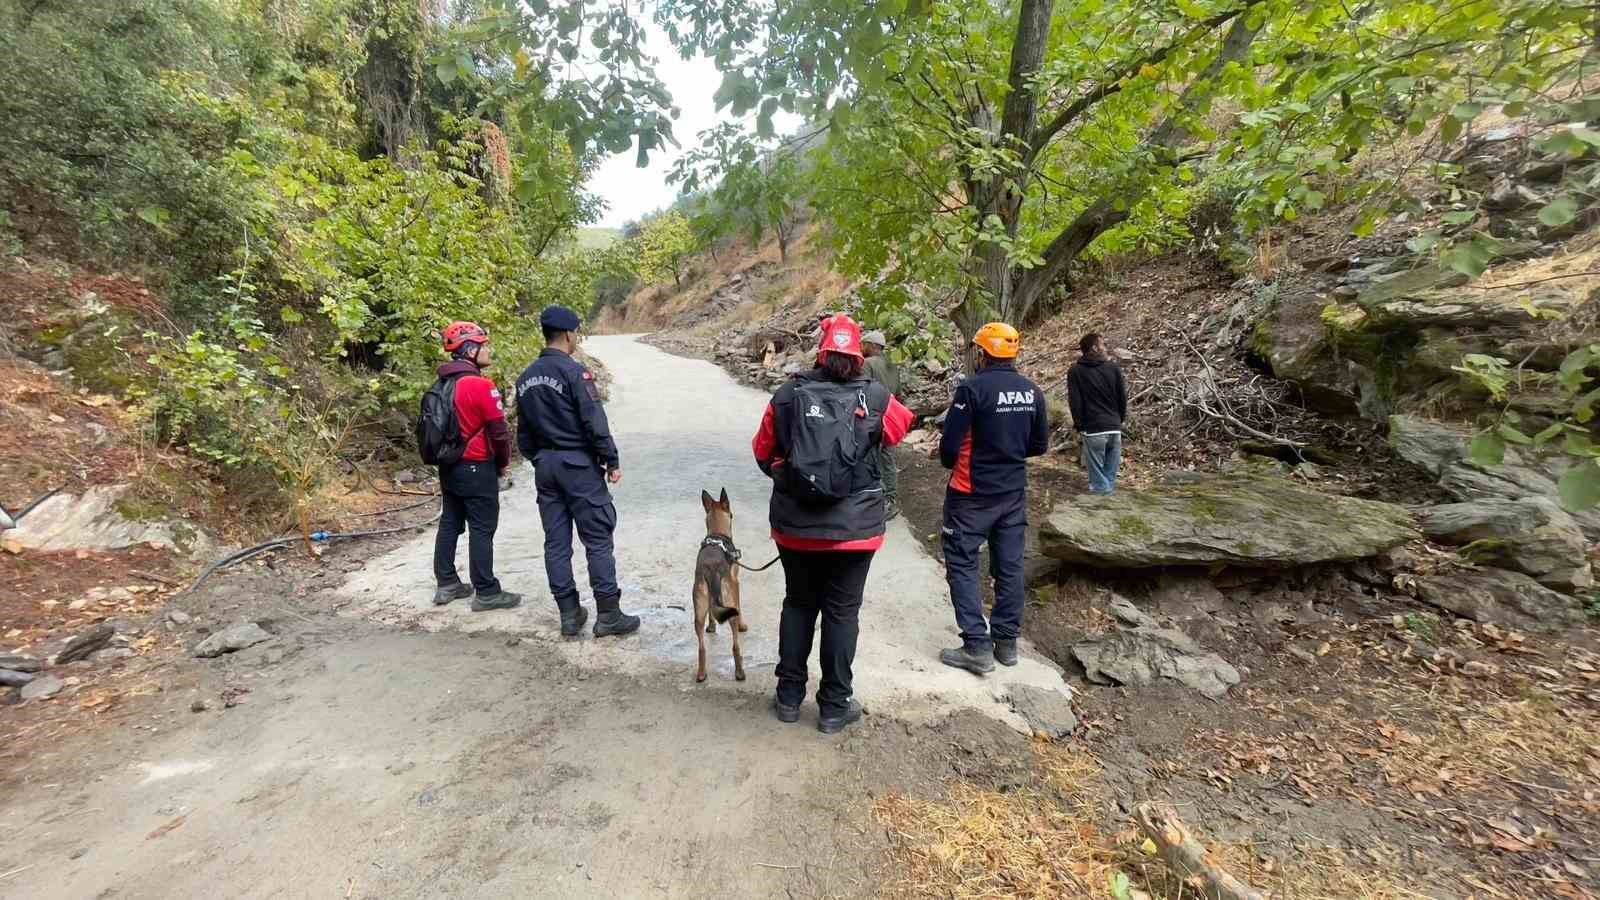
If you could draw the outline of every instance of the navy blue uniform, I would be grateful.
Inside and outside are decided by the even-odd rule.
[[[619,468],[619,458],[592,373],[561,350],[545,349],[520,377],[516,387],[518,447],[534,466],[539,511],[545,535],[545,565],[552,595],[561,608],[577,604],[578,592],[571,566],[572,536],[574,525],[587,553],[590,583],[598,607],[613,609],[620,598],[612,537],[618,519],[605,478],[609,469]]]
[[[953,470],[945,498],[942,543],[953,606],[964,644],[974,651],[991,647],[993,639],[1014,640],[1020,632],[1025,598],[1023,568],[1026,523],[1026,458],[1043,454],[1048,448],[1049,425],[1044,393],[1008,361],[995,361],[959,385],[944,423],[940,452],[942,465]],[[985,621],[978,581],[979,551],[986,540],[989,544],[996,599],[991,618]]]

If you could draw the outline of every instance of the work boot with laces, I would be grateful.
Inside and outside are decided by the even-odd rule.
[[[592,630],[594,637],[621,636],[633,633],[639,629],[641,622],[640,617],[627,614],[620,610],[619,599],[601,600],[597,598],[597,617]]]
[[[474,592],[471,586],[464,583],[458,582],[452,585],[442,585],[437,588],[432,600],[433,604],[439,606],[446,605],[456,600],[471,597]]]
[[[989,646],[978,648],[966,643],[962,647],[942,650],[940,654],[940,661],[948,666],[966,670],[975,674],[982,675],[993,671],[995,664],[995,654]]]
[[[477,594],[472,603],[471,608],[474,612],[515,608],[521,604],[523,595],[503,590],[492,594]]]

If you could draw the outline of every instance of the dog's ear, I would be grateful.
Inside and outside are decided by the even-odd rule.
[[[711,510],[715,502],[709,493],[704,490],[701,493],[702,504],[705,511],[709,513]]]
[[[721,491],[720,497],[718,503],[723,510],[731,512],[731,506],[725,487]]]

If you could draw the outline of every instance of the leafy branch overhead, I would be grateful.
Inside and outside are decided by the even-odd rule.
[[[726,73],[716,99],[735,114],[756,113],[755,142],[772,135],[771,119],[781,109],[827,124],[830,144],[818,156],[813,203],[832,226],[846,273],[874,278],[891,266],[909,270],[906,279],[956,288],[964,297],[955,314],[966,325],[989,313],[1026,322],[1056,306],[1074,263],[1087,255],[1166,244],[1180,236],[1185,211],[1208,194],[1225,196],[1248,230],[1341,204],[1358,206],[1351,227],[1358,232],[1421,201],[1407,194],[1402,165],[1386,171],[1357,166],[1358,153],[1413,136],[1432,136],[1424,162],[1442,163],[1441,151],[1492,109],[1537,108],[1586,121],[1575,77],[1591,42],[1592,16],[1582,7],[1528,0],[1439,4],[1396,0],[1348,6],[1265,0],[1184,0],[1179,3],[1027,0],[1008,4],[812,1],[778,4],[667,0],[658,15],[683,51],[710,53]],[[1446,246],[1452,266],[1480,270],[1493,255],[1486,236],[1465,235]],[[1584,129],[1555,129],[1546,143],[1552,152],[1582,153]],[[1544,215],[1552,223],[1576,214],[1584,200],[1554,202]],[[726,152],[723,171],[732,171],[749,153]]]

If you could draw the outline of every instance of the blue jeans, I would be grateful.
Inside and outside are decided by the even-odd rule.
[[[1096,435],[1087,435],[1083,437],[1083,462],[1088,474],[1089,489],[1091,493],[1102,494],[1113,493],[1120,464],[1121,448],[1122,441],[1120,432]]]

